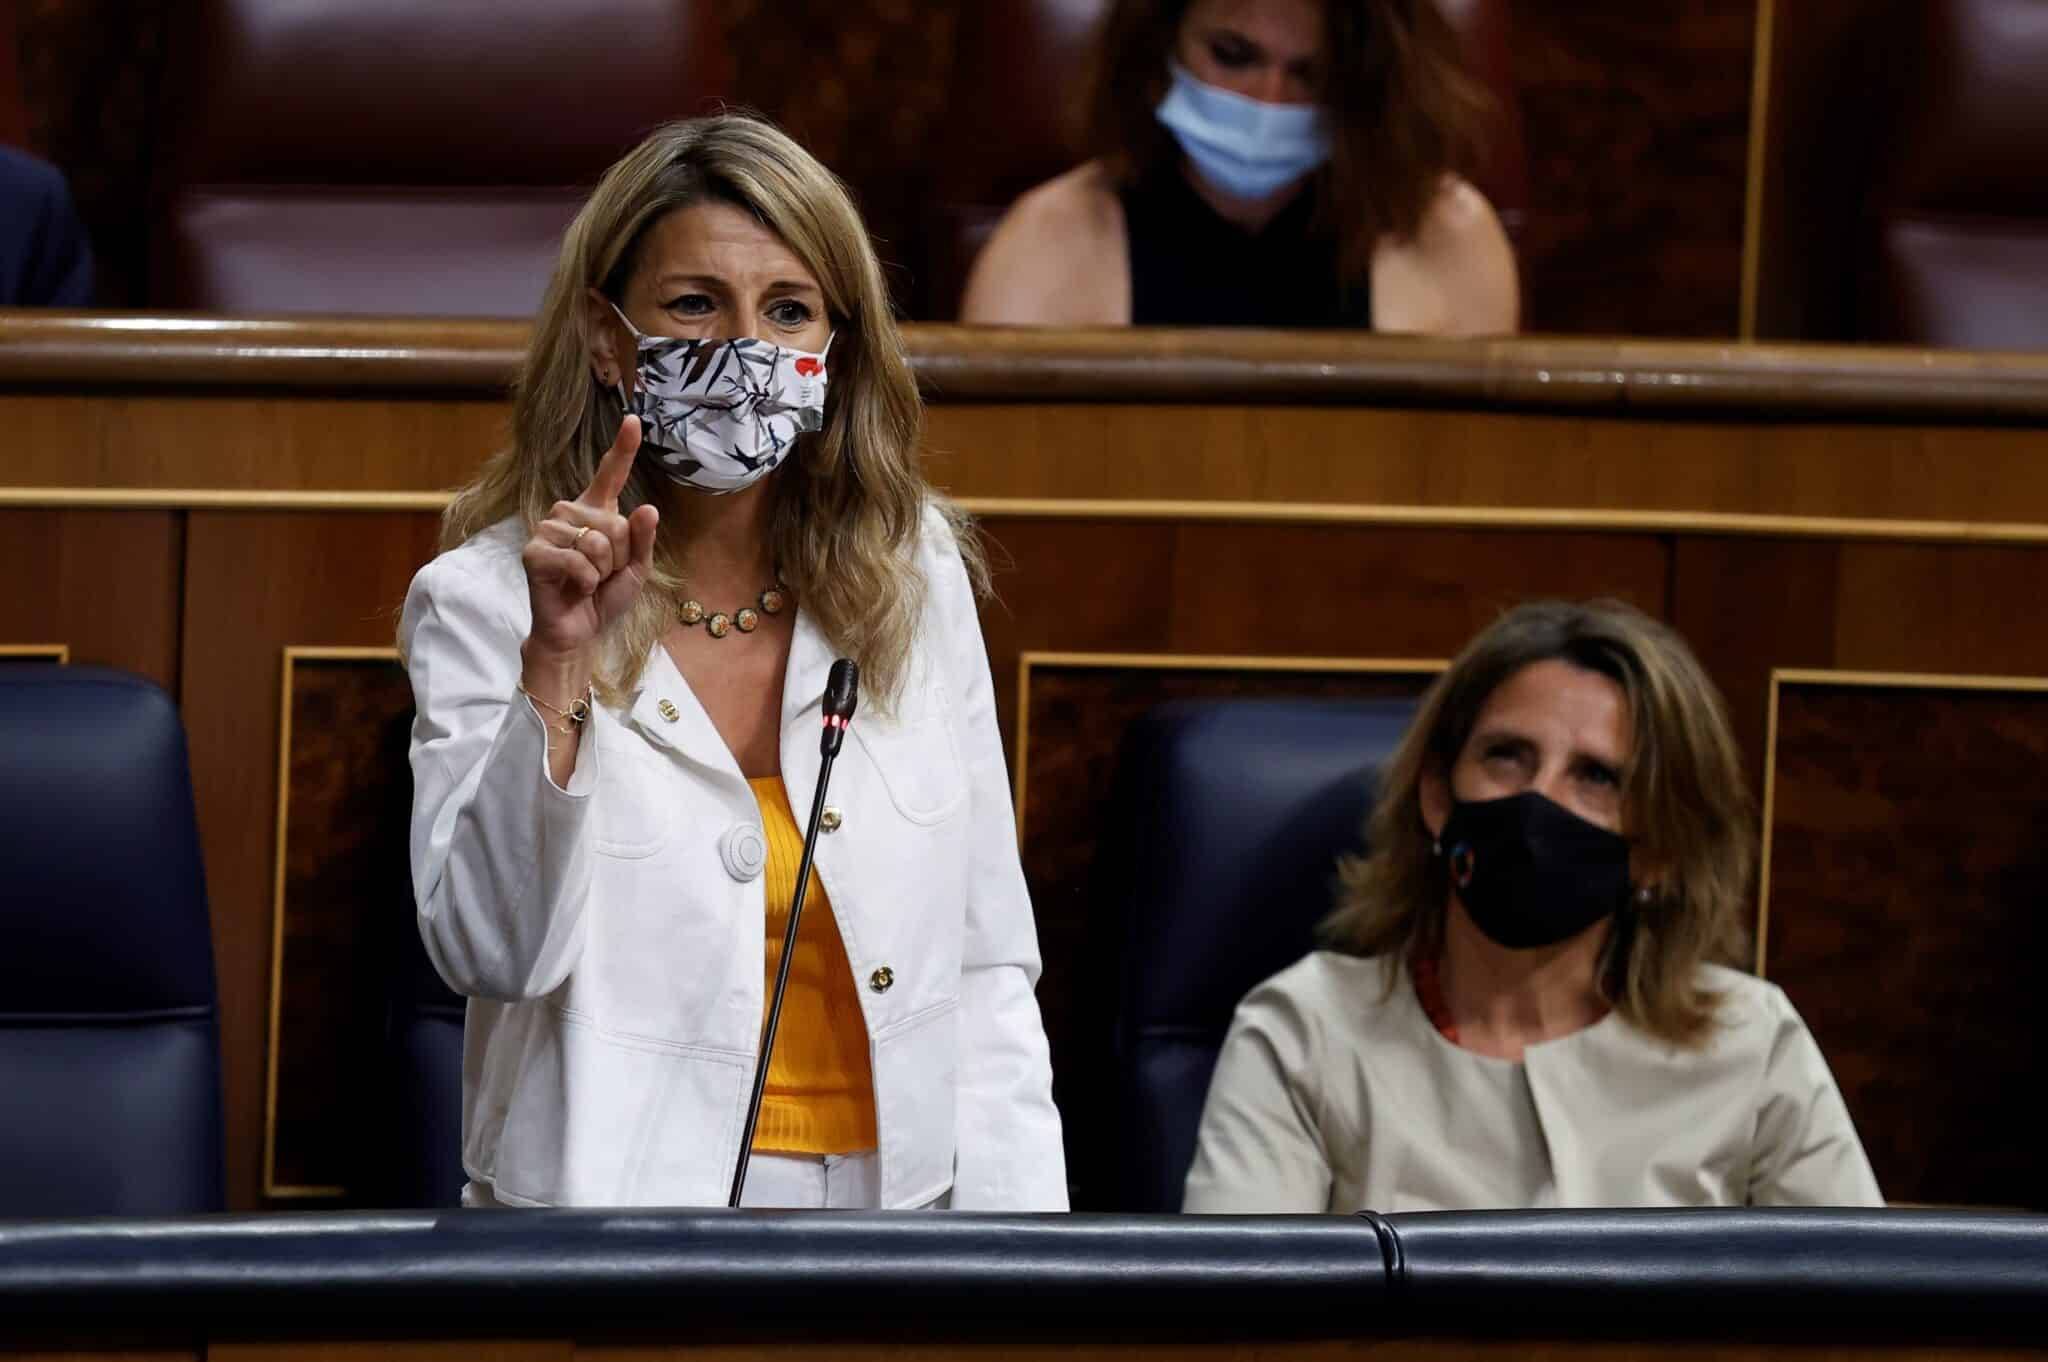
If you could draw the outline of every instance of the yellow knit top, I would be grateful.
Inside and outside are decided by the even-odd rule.
[[[814,870],[809,884],[753,1147],[754,1151],[824,1155],[868,1151],[877,1148],[876,1116],[868,1037],[849,960],[825,891]],[[764,1028],[796,886],[803,838],[780,777],[749,779],[760,811],[767,849],[764,877],[766,924]]]

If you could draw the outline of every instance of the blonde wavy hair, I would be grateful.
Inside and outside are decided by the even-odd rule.
[[[1511,677],[1538,661],[1561,660],[1613,679],[1624,692],[1632,721],[1632,748],[1622,775],[1622,830],[1635,844],[1650,902],[1625,906],[1617,916],[1596,982],[1604,1000],[1629,1022],[1675,1045],[1696,1046],[1705,1040],[1721,996],[1701,986],[1697,968],[1705,961],[1739,964],[1748,936],[1743,924],[1756,855],[1752,808],[1723,700],[1691,651],[1674,631],[1625,604],[1605,601],[1584,604],[1538,602],[1512,609],[1474,639],[1428,691],[1385,774],[1383,788],[1366,826],[1368,853],[1340,861],[1338,906],[1323,924],[1324,941],[1335,949],[1384,959],[1388,989],[1398,986],[1404,961],[1441,951],[1450,883],[1423,817],[1420,788],[1428,771],[1447,781],[1491,694]]]
[[[864,703],[887,711],[900,692],[927,590],[915,553],[923,510],[932,504],[945,516],[976,590],[987,591],[987,564],[965,515],[925,482],[920,454],[923,408],[870,238],[844,185],[787,135],[752,114],[724,114],[662,126],[610,168],[567,229],[515,387],[511,440],[452,501],[442,520],[442,548],[452,547],[510,516],[533,528],[559,500],[573,500],[587,488],[624,415],[619,394],[600,387],[591,373],[588,291],[593,288],[619,303],[650,229],[670,212],[707,201],[739,205],[780,237],[818,280],[833,325],[832,376],[823,423],[774,474],[770,548],[782,577],[836,649],[860,663]],[[678,545],[665,519],[657,538],[654,573],[633,608],[608,637],[597,680],[599,693],[614,701],[631,690],[689,590],[678,568]],[[643,462],[633,473],[619,505],[624,513],[650,500],[663,474]]]

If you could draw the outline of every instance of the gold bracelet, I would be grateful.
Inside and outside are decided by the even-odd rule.
[[[567,726],[558,728],[551,724],[543,724],[554,731],[565,734],[573,734],[588,720],[590,713],[590,688],[586,686],[585,695],[574,700],[567,709],[556,706],[527,689],[522,683],[516,683],[518,690],[530,700],[563,719]]]

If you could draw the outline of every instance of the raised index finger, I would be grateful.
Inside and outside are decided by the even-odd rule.
[[[641,438],[639,417],[628,414],[623,420],[614,441],[602,460],[589,486],[578,500],[584,505],[615,512],[622,492],[630,476]]]

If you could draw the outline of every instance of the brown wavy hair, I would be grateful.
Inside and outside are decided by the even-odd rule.
[[[1405,960],[1441,951],[1450,884],[1423,818],[1420,789],[1426,771],[1448,779],[1491,694],[1511,677],[1538,661],[1562,660],[1612,679],[1625,693],[1632,721],[1632,748],[1622,774],[1622,829],[1635,845],[1650,901],[1626,906],[1617,916],[1596,983],[1604,1000],[1634,1025],[1676,1045],[1699,1045],[1711,1024],[1721,996],[1701,986],[1698,967],[1705,962],[1739,964],[1747,943],[1744,920],[1756,856],[1753,810],[1723,700],[1690,649],[1674,631],[1624,603],[1603,601],[1584,604],[1537,602],[1514,608],[1475,638],[1428,691],[1385,774],[1383,788],[1366,826],[1368,854],[1339,862],[1339,905],[1322,926],[1326,944],[1349,953],[1383,957],[1389,989],[1398,985]]]
[[[864,698],[887,712],[904,678],[927,588],[913,551],[924,507],[935,506],[949,522],[972,581],[986,592],[986,560],[964,515],[923,477],[920,449],[923,409],[871,240],[844,185],[795,141],[755,115],[730,113],[664,125],[610,168],[568,228],[515,387],[511,445],[490,459],[476,480],[456,495],[443,518],[442,547],[452,547],[505,518],[518,517],[531,529],[557,500],[573,500],[588,486],[624,415],[617,393],[599,386],[590,373],[587,292],[594,287],[617,302],[648,231],[671,211],[713,200],[741,206],[779,236],[819,281],[833,325],[832,377],[823,424],[775,473],[770,548],[784,578],[836,648],[861,663]],[[607,642],[597,684],[610,699],[630,690],[689,589],[676,567],[678,547],[665,519],[657,535],[654,575]],[[619,500],[622,513],[649,501],[659,474],[642,461]]]
[[[1326,61],[1324,99],[1332,140],[1330,161],[1310,181],[1315,229],[1338,242],[1339,267],[1347,283],[1369,278],[1374,247],[1383,235],[1405,240],[1416,235],[1447,173],[1470,178],[1482,161],[1484,133],[1494,103],[1468,70],[1462,41],[1434,0],[1324,0]],[[1171,84],[1167,64],[1191,0],[1116,0],[1104,22],[1081,116],[1083,142],[1119,185],[1128,185],[1179,161],[1180,147],[1154,113]]]

